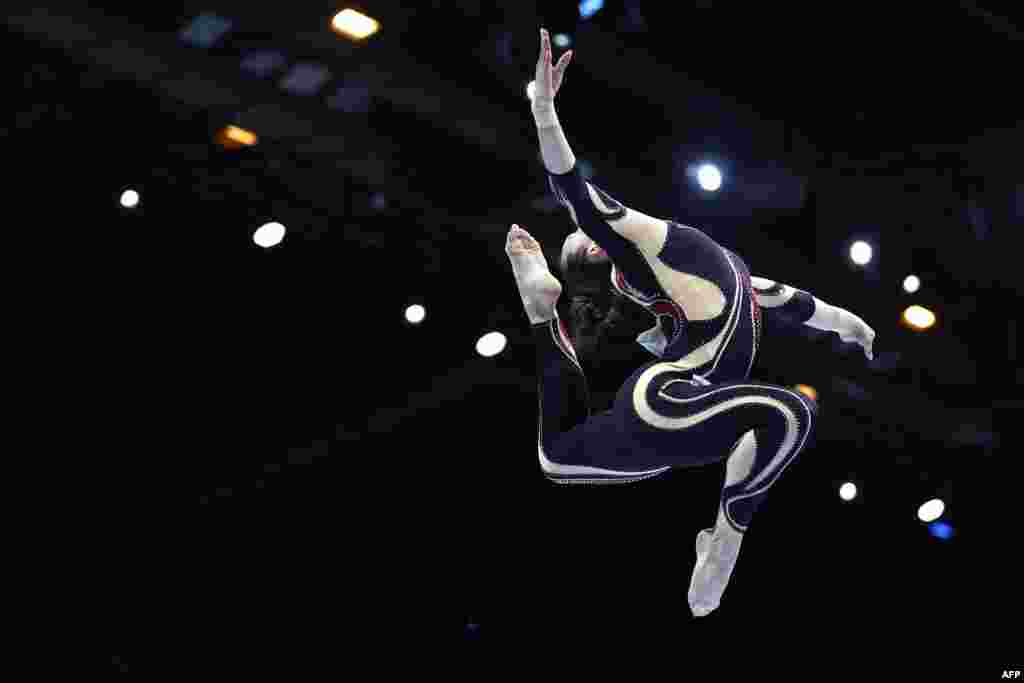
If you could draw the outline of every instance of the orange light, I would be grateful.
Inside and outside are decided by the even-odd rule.
[[[796,384],[794,389],[814,401],[817,401],[818,395],[816,389],[808,385],[802,384]]]
[[[931,328],[936,323],[936,317],[934,313],[928,309],[918,305],[914,305],[909,307],[903,312],[902,319],[904,323],[913,329],[921,331]]]
[[[332,20],[332,26],[334,30],[356,40],[361,40],[377,32],[381,25],[375,20],[352,9],[347,9],[338,13]]]
[[[234,151],[243,147],[256,145],[258,141],[257,136],[250,131],[232,125],[221,129],[215,134],[215,142],[226,149]]]

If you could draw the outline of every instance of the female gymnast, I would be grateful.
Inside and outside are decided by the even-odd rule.
[[[633,483],[676,468],[727,462],[715,527],[699,531],[688,600],[694,616],[705,616],[718,607],[738,557],[741,541],[768,489],[810,443],[817,415],[816,403],[795,390],[748,380],[762,332],[762,316],[787,326],[803,325],[838,333],[843,341],[859,343],[870,360],[875,333],[861,318],[791,286],[750,275],[746,262],[696,228],[653,218],[620,203],[582,177],[555,111],[554,100],[573,52],[566,52],[554,66],[548,32],[542,29],[532,108],[550,186],[577,228],[563,243],[559,268],[573,296],[569,328],[561,320],[556,308],[563,286],[550,271],[539,243],[517,224],[511,227],[505,245],[536,344],[539,399],[538,447],[541,470],[555,483]],[[635,339],[658,358],[638,368],[623,384],[609,410],[591,415],[586,380],[577,355],[577,345],[591,343],[609,321],[595,301],[612,298],[620,305],[638,305],[654,316],[655,325]]]

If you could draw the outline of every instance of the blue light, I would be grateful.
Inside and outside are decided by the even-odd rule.
[[[207,12],[196,17],[178,33],[182,41],[197,47],[210,48],[234,27],[233,21]]]
[[[588,19],[598,12],[603,6],[603,0],[582,0],[579,6],[580,16],[584,19]]]
[[[929,525],[929,531],[934,537],[947,540],[953,536],[954,532],[953,528],[950,524],[943,522],[934,522]]]

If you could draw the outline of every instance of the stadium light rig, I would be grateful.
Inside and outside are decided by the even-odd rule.
[[[331,24],[333,29],[337,32],[355,40],[363,40],[380,30],[380,24],[376,20],[353,9],[345,9],[334,16]]]

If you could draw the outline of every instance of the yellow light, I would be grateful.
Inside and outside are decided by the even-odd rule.
[[[215,139],[218,144],[227,149],[236,150],[244,146],[254,146],[258,141],[257,136],[252,132],[232,125],[224,128],[218,131]]]
[[[249,131],[233,126],[228,126],[226,130],[227,137],[243,145],[250,146],[256,144],[257,138],[255,134]]]
[[[336,31],[358,40],[363,39],[377,32],[381,25],[375,20],[352,9],[347,9],[338,13],[334,18],[332,22],[332,26]]]
[[[907,308],[903,314],[903,321],[912,328],[918,330],[924,330],[933,326],[936,321],[936,315],[925,307],[914,305]]]
[[[808,385],[802,384],[796,384],[794,389],[814,401],[817,401],[818,395],[817,391],[812,387]]]

